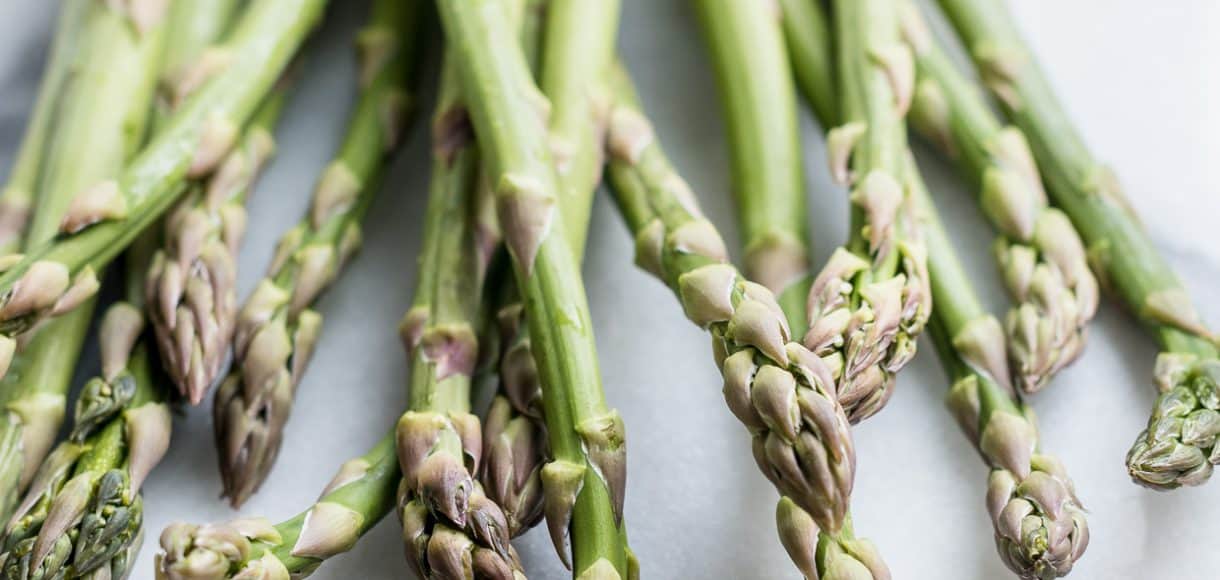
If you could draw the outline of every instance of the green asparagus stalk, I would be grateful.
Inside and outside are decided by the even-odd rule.
[[[771,290],[743,278],[727,260],[725,246],[714,226],[701,214],[694,193],[670,165],[647,119],[642,115],[625,71],[615,72],[617,102],[611,118],[608,140],[611,158],[609,176],[615,198],[636,240],[636,264],[671,287],[691,320],[712,334],[715,359],[723,374],[726,404],[753,435],[755,462],[777,489],[790,498],[781,503],[779,515],[781,538],[806,577],[888,578],[888,571],[869,541],[854,538],[846,508],[854,481],[855,455],[848,420],[835,394],[831,367],[792,338],[786,317]],[[825,549],[815,550],[819,529],[824,532]]]
[[[52,243],[61,225],[70,219],[72,200],[79,191],[114,177],[144,140],[144,129],[150,108],[164,29],[158,12],[134,14],[122,8],[94,2],[80,9],[78,56],[69,79],[59,87],[62,94],[54,114],[56,128],[47,135],[35,212],[30,221],[25,245],[32,248]],[[13,502],[30,483],[44,456],[49,452],[65,415],[66,397],[93,310],[93,301],[84,298],[96,288],[96,279],[76,288],[88,292],[64,298],[68,302],[84,301],[85,305],[64,317],[48,323],[24,350],[14,372],[0,387],[8,396],[0,419],[0,492],[0,516],[8,516]],[[20,303],[22,292],[39,291],[39,285],[48,281],[45,268],[32,267],[30,279],[19,282],[8,304]],[[66,282],[66,277],[52,276],[51,283]]]
[[[969,51],[984,82],[1011,121],[1026,133],[1053,202],[1069,216],[1087,246],[1092,266],[1104,285],[1112,289],[1157,340],[1162,350],[1155,369],[1159,393],[1146,429],[1140,433],[1127,457],[1128,472],[1137,483],[1156,489],[1169,489],[1206,482],[1220,458],[1216,443],[1220,428],[1217,416],[1220,386],[1220,357],[1213,334],[1205,327],[1180,280],[1158,252],[1128,204],[1113,173],[1094,158],[1075,129],[1013,23],[1013,18],[1003,3],[995,0],[941,0],[941,4]]]
[[[35,103],[7,182],[0,197],[0,255],[12,253],[20,250],[26,229],[34,204],[46,151],[57,124],[57,114],[65,87],[69,81],[71,69],[83,30],[83,22],[88,0],[68,0],[61,3],[57,24]]]
[[[932,307],[927,287],[925,256],[916,226],[910,221],[907,194],[901,182],[901,161],[907,150],[904,119],[913,93],[914,69],[910,48],[900,38],[897,0],[836,1],[834,9],[839,81],[840,125],[829,132],[828,144],[832,173],[839,182],[852,187],[851,235],[847,246],[837,249],[814,281],[808,300],[809,331],[804,338],[804,345],[827,361],[836,373],[839,398],[853,424],[879,412],[892,394],[896,373],[914,356],[917,338]]]
[[[5,531],[0,574],[7,579],[70,577],[126,577],[142,530],[143,505],[139,490],[146,477],[168,450],[172,422],[163,382],[154,374],[144,333],[142,282],[152,248],[151,240],[141,240],[129,255],[129,298],[108,308],[99,332],[103,375],[87,382],[76,404],[74,428],[68,441],[61,443],[42,465],[32,486]]]
[[[212,410],[225,497],[237,508],[257,490],[276,460],[296,388],[308,364],[321,327],[322,316],[310,308],[325,288],[332,284],[360,244],[362,220],[376,195],[388,155],[396,149],[410,100],[409,87],[418,38],[419,3],[383,0],[374,3],[368,26],[358,36],[361,96],[351,117],[341,150],[319,178],[308,214],[281,238],[266,277],[259,283],[238,314],[234,336],[234,368],[218,389]],[[190,399],[197,403],[204,393],[193,389]],[[188,380],[188,386],[206,388],[208,384]]]
[[[274,154],[276,146],[273,132],[284,105],[284,90],[275,90],[245,129],[243,138],[204,186],[194,187],[169,213],[165,221],[164,247],[159,249],[148,272],[146,291],[150,304],[149,314],[164,365],[182,395],[190,400],[198,400],[214,382],[226,360],[235,329],[238,306],[236,297],[237,257],[247,222],[245,203],[257,177]]]
[[[551,528],[560,532],[564,546],[571,537],[571,564],[575,577],[627,577],[634,572],[622,532],[622,509],[625,486],[625,430],[619,414],[605,406],[588,308],[579,268],[561,203],[564,190],[556,177],[545,126],[541,119],[546,100],[531,80],[528,65],[498,0],[445,0],[437,3],[474,128],[496,196],[498,213],[524,303],[533,351],[542,385],[542,403],[554,460],[543,467],[544,507]]]
[[[782,16],[782,27],[797,84],[804,96],[808,99],[816,117],[822,123],[830,123],[839,118],[838,99],[834,89],[836,77],[829,18],[822,0],[779,0]]]
[[[223,38],[242,4],[242,0],[172,0],[166,25],[170,39],[162,58],[161,98],[160,107],[167,114],[178,107],[216,69],[212,66],[223,60],[223,51],[208,52],[208,48]]]
[[[551,104],[549,120],[550,142],[561,194],[559,202],[569,240],[578,259],[583,256],[594,193],[600,181],[605,156],[603,144],[606,109],[609,99],[605,78],[614,57],[620,3],[616,0],[553,0],[547,3],[545,48],[541,52],[540,88]],[[542,518],[544,496],[540,479],[547,452],[545,424],[542,419],[540,386],[523,305],[518,300],[500,310],[498,318],[506,347],[500,361],[500,393],[492,404],[485,427],[485,461],[482,479],[489,497],[504,507],[513,537],[527,531]],[[563,555],[564,522],[550,522],[551,536],[557,550]],[[542,23],[530,25],[542,3],[536,1],[526,8],[524,33],[538,29]]]
[[[182,178],[203,176],[213,170],[237,141],[238,129],[251,115],[319,17],[326,0],[258,0],[247,9],[230,40],[231,59],[227,66],[170,119],[149,145],[136,155],[116,180],[97,182],[76,195],[59,225],[59,235],[49,242],[31,246],[26,254],[6,257],[0,277],[0,342],[10,351],[14,338],[43,320],[72,310],[97,290],[96,271],[117,255],[183,192]],[[163,10],[144,10],[161,4],[131,4],[106,4],[107,9],[121,9],[136,22],[126,33],[147,34],[150,16]]]
[[[1010,379],[1003,327],[995,318],[984,311],[927,194],[912,157],[908,162],[908,182],[924,227],[934,299],[937,305],[930,323],[930,333],[945,371],[953,383],[947,399],[952,414],[991,470],[987,490],[987,505],[995,530],[995,542],[1003,562],[1020,577],[1028,579],[1050,579],[1067,575],[1088,546],[1089,534],[1084,509],[1076,496],[1072,482],[1060,460],[1041,451],[1034,413],[1021,400]]]
[[[221,580],[230,578],[276,580],[300,579],[309,576],[328,559],[351,549],[357,541],[394,508],[396,492],[401,476],[395,456],[395,440],[391,432],[365,455],[344,463],[313,505],[295,517],[275,525],[263,518],[246,518],[220,524],[199,525],[183,523],[170,524],[160,535],[160,552],[156,559],[157,577],[167,580]]]
[[[919,78],[911,116],[913,127],[957,160],[967,178],[977,185],[979,203],[985,216],[999,232],[994,251],[1013,304],[1005,320],[1014,384],[1027,394],[1044,388],[1052,376],[1078,358],[1085,344],[1086,325],[1095,314],[1099,299],[1099,287],[1088,267],[1084,245],[1067,216],[1060,209],[1049,207],[1038,166],[1021,129],[1002,125],[970,81],[960,74],[938,45],[917,8],[910,1],[904,2],[905,33],[915,52]]]
[[[793,75],[785,48],[782,27],[771,5],[733,0],[700,0],[696,5],[709,51],[715,66],[732,156],[732,176],[745,250],[745,273],[748,279],[759,282],[775,293],[794,327],[802,328],[805,322],[805,301],[810,285],[809,233]]]
[[[433,125],[433,174],[425,234],[413,304],[403,320],[401,332],[410,362],[409,408],[397,425],[397,446],[400,468],[404,475],[399,498],[399,512],[408,559],[419,578],[511,578],[522,568],[509,542],[509,525],[502,508],[487,496],[475,478],[479,470],[482,436],[479,418],[471,412],[471,384],[479,354],[484,285],[492,253],[483,250],[477,225],[477,195],[491,195],[478,182],[478,152],[459,97],[456,74],[447,63],[442,74],[441,91]]]

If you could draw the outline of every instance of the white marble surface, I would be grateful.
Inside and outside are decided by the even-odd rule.
[[[723,404],[703,333],[687,323],[667,290],[631,266],[631,241],[605,195],[598,200],[585,269],[608,396],[627,421],[630,453],[627,513],[632,543],[648,578],[796,578],[773,532],[774,493],[753,465],[746,436]],[[1220,281],[1220,173],[1220,120],[1208,105],[1220,101],[1219,5],[1210,0],[1151,3],[1134,0],[1013,0],[1016,15],[1097,155],[1115,164],[1160,248],[1183,275],[1208,319],[1220,321],[1212,286]],[[340,461],[363,452],[392,424],[404,403],[404,364],[392,323],[408,304],[428,170],[425,133],[416,127],[367,223],[367,248],[320,306],[327,320],[317,357],[299,393],[278,468],[241,513],[284,520],[312,501]],[[1128,483],[1121,460],[1152,403],[1150,376],[1155,348],[1118,309],[1103,307],[1085,357],[1032,402],[1041,415],[1044,446],[1064,459],[1091,514],[1092,544],[1073,576],[1082,579],[1214,578],[1219,567],[1220,483],[1170,494],[1149,493]],[[886,412],[856,429],[859,470],[853,509],[858,530],[877,542],[897,578],[1009,578],[994,552],[982,501],[985,470],[941,406],[946,381],[925,342]],[[707,58],[685,0],[625,0],[621,47],[670,154],[731,242],[736,238],[726,172],[727,153]],[[362,16],[364,2],[335,2],[330,21],[310,50],[302,81],[279,132],[281,155],[251,202],[252,228],[241,260],[243,297],[263,270],[276,237],[303,209],[315,176],[334,148],[351,95],[350,36]],[[209,413],[193,408],[178,420],[170,455],[146,485],[149,539],[133,578],[150,579],[156,533],[171,520],[214,521],[237,516],[219,501]],[[0,13],[0,166],[8,166],[36,84],[54,1],[4,0]],[[986,250],[991,237],[950,168],[923,154],[929,181],[980,288],[997,311],[1004,303]],[[821,138],[808,120],[803,131],[816,256],[822,260],[844,235],[845,197],[826,179]],[[349,554],[334,559],[313,577],[323,579],[407,577],[392,517],[376,529]],[[517,543],[533,578],[565,578],[542,531],[536,530]]]

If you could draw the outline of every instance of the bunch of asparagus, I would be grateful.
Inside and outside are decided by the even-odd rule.
[[[408,565],[422,579],[525,578],[525,566],[511,542],[544,520],[560,561],[581,579],[631,579],[641,574],[626,535],[626,427],[603,391],[581,266],[596,191],[604,179],[635,242],[635,263],[669,287],[686,317],[709,333],[727,408],[748,429],[757,465],[779,494],[775,521],[780,542],[806,579],[891,579],[879,547],[856,534],[850,511],[857,464],[852,427],[885,408],[926,327],[949,381],[948,409],[989,469],[985,502],[1001,561],[1023,579],[1067,576],[1089,545],[1087,516],[1065,465],[1043,449],[1033,413],[1026,401],[1081,355],[1102,287],[1111,288],[1159,340],[1158,399],[1126,462],[1133,480],[1156,490],[1204,483],[1220,460],[1220,349],[1106,171],[1077,136],[1000,0],[939,1],[976,65],[982,88],[956,67],[912,0],[695,1],[691,13],[703,29],[726,120],[744,269],[733,266],[724,240],[666,154],[616,50],[619,0],[437,0],[434,20],[422,0],[373,0],[357,38],[355,103],[336,156],[320,173],[306,216],[282,236],[267,274],[243,304],[237,300],[237,261],[256,179],[276,151],[275,130],[296,75],[291,65],[327,6],[326,0],[64,0],[39,93],[0,207],[0,578],[122,578],[129,575],[143,535],[142,485],[170,446],[173,406],[196,406],[216,386],[212,409],[223,494],[236,509],[260,489],[281,449],[295,394],[323,329],[316,301],[355,256],[369,210],[406,129],[429,26],[444,35],[432,136],[432,172],[410,307],[398,325],[408,362],[408,408],[369,453],[344,463],[313,504],[284,523],[249,516],[218,524],[175,523],[161,533],[155,575],[166,579],[302,578],[353,546],[388,513],[396,513]],[[995,262],[1013,304],[1002,322],[985,310],[954,250],[908,143],[908,126],[960,166],[983,215],[996,228]],[[827,132],[828,174],[849,191],[849,239],[814,273],[798,125],[798,91]],[[68,437],[58,442],[77,364],[107,268],[121,254],[123,299],[106,308],[98,330],[102,372],[76,395]],[[495,393],[482,409],[481,385]]]

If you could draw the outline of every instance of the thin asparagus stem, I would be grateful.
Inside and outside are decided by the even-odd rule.
[[[544,123],[539,120],[546,101],[531,80],[527,62],[507,19],[504,4],[496,0],[443,0],[438,7],[473,124],[497,200],[498,213],[525,306],[533,351],[542,385],[542,402],[554,459],[543,468],[546,515],[552,530],[566,530],[571,539],[571,562],[574,576],[628,577],[631,569],[621,527],[625,477],[625,432],[620,415],[605,405],[587,303],[577,260],[560,205],[563,191],[556,177]]]
[[[855,455],[848,420],[837,398],[830,366],[791,337],[787,319],[771,290],[745,279],[727,261],[725,246],[714,226],[700,213],[693,191],[669,164],[646,118],[641,114],[625,71],[616,74],[616,103],[609,130],[610,163],[609,174],[615,198],[636,240],[636,264],[672,287],[688,318],[712,334],[714,356],[723,374],[726,404],[753,435],[755,459],[760,469],[785,497],[776,514],[781,538],[800,570],[809,578],[889,578],[888,570],[870,541],[854,537],[847,506],[854,481]]]
[[[1072,482],[1060,460],[1041,451],[1034,413],[1021,400],[1010,379],[1003,329],[998,321],[983,310],[937,214],[912,158],[908,162],[908,183],[924,229],[933,294],[937,305],[929,327],[941,363],[952,383],[947,402],[958,423],[991,470],[988,482],[987,505],[995,530],[995,542],[1002,560],[1018,576],[1028,579],[1050,579],[1067,575],[1088,546],[1089,534],[1084,508],[1076,497]]]
[[[1044,389],[1053,375],[1075,361],[1084,349],[1086,326],[1097,310],[1100,288],[1088,267],[1084,245],[1065,213],[1049,206],[1035,159],[1020,128],[1002,125],[970,81],[965,78],[942,51],[913,2],[903,2],[906,35],[915,52],[919,78],[911,116],[913,127],[959,163],[965,177],[975,183],[982,212],[999,232],[995,247],[996,260],[1014,304],[1004,320],[1014,384],[1027,394]]]
[[[70,74],[84,28],[84,19],[88,4],[87,0],[66,0],[61,2],[56,28],[34,106],[28,122],[14,163],[0,198],[0,255],[9,254],[20,250],[35,202],[42,168],[50,142],[58,124],[57,115]]]
[[[251,4],[232,35],[226,67],[178,111],[115,180],[98,182],[74,197],[53,241],[31,247],[27,254],[6,258],[0,278],[0,340],[7,349],[16,337],[43,320],[72,310],[97,290],[96,271],[120,253],[184,191],[183,177],[197,177],[210,173],[236,143],[239,127],[251,116],[321,13],[326,0],[259,0]],[[148,32],[142,9],[133,30]]]
[[[82,190],[114,178],[144,140],[144,128],[148,119],[164,32],[162,20],[155,12],[142,19],[95,1],[80,9],[77,51],[71,74],[59,88],[62,93],[54,112],[56,127],[47,134],[35,211],[31,217],[26,240],[27,248],[52,244],[63,223],[70,222],[74,197]],[[23,493],[52,446],[65,414],[66,397],[93,311],[93,301],[77,295],[85,304],[61,319],[51,321],[33,337],[16,365],[18,372],[6,378],[1,388],[8,394],[4,413],[0,414],[0,472],[13,477],[0,477],[0,516],[7,516],[16,497]],[[32,279],[17,284],[17,295],[28,289],[39,291],[40,268],[34,267]],[[98,283],[94,280],[81,287],[91,292]],[[68,280],[54,276],[53,284]],[[0,339],[0,343],[14,344],[11,339]],[[10,296],[10,305],[22,298]],[[8,367],[8,359],[0,367]]]
[[[234,336],[234,367],[217,391],[212,411],[225,497],[237,508],[256,491],[275,462],[296,388],[307,366],[322,325],[322,316],[310,307],[339,274],[360,245],[362,220],[376,195],[388,156],[398,144],[410,102],[409,84],[418,44],[419,3],[381,0],[374,3],[368,25],[359,35],[360,98],[352,114],[341,150],[319,178],[308,214],[280,240],[266,277],[259,283],[238,314]],[[192,389],[191,400],[197,403],[205,392]],[[187,386],[207,388],[207,383],[190,380]]]
[[[829,19],[822,0],[779,0],[782,12],[782,26],[796,81],[801,91],[809,101],[818,120],[824,124],[833,122],[839,118],[838,98],[835,92],[835,79],[833,42]]]
[[[1155,489],[1173,489],[1183,485],[1199,485],[1209,479],[1220,458],[1218,445],[1220,400],[1220,356],[1212,333],[1204,325],[1180,280],[1155,247],[1126,200],[1113,173],[1094,158],[1057,99],[1035,59],[1020,36],[1004,3],[997,0],[941,0],[941,5],[965,43],[983,81],[1010,120],[1026,134],[1054,204],[1068,215],[1086,244],[1091,263],[1103,286],[1112,289],[1159,343],[1162,351],[1157,360],[1156,381],[1159,392],[1146,429],[1140,433],[1127,457],[1128,472],[1136,483]]]
[[[364,456],[344,463],[313,505],[293,518],[274,525],[264,518],[243,518],[220,524],[200,525],[174,522],[160,536],[160,551],[156,560],[158,577],[170,580],[220,580],[234,578],[258,578],[272,580],[308,577],[328,559],[351,549],[357,541],[394,508],[396,492],[401,476],[395,456],[395,439],[391,432]]]
[[[731,153],[733,186],[743,238],[746,276],[774,291],[794,327],[803,328],[805,321],[805,301],[811,283],[806,199],[801,165],[802,160],[792,68],[789,62],[780,21],[769,4],[726,0],[699,0],[696,5],[708,49],[717,72],[718,86],[728,131]]]

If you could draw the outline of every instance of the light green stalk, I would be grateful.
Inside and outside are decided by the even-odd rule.
[[[1049,206],[1038,167],[1023,133],[1017,127],[1003,126],[973,84],[962,75],[943,52],[913,3],[904,1],[905,33],[915,52],[919,78],[911,116],[913,127],[959,162],[965,176],[976,185],[981,210],[1000,233],[995,245],[996,260],[1014,304],[1005,321],[1014,384],[1027,394],[1041,390],[1057,372],[1077,359],[1084,347],[1086,326],[1096,312],[1100,294],[1097,282],[1089,270],[1084,245],[1065,213]]]
[[[21,248],[27,226],[35,201],[42,168],[50,141],[58,123],[58,113],[65,89],[69,81],[73,62],[78,58],[77,49],[84,30],[84,18],[89,4],[88,0],[65,0],[61,3],[57,24],[33,110],[28,121],[17,155],[0,199],[0,255],[16,252]]]
[[[1088,546],[1089,534],[1084,509],[1076,497],[1072,481],[1058,459],[1039,450],[1039,440],[1034,413],[1020,399],[1009,377],[1004,332],[998,320],[984,311],[938,217],[912,157],[908,162],[907,178],[923,224],[928,251],[932,288],[936,305],[929,327],[941,363],[953,384],[947,397],[948,405],[962,429],[991,469],[988,482],[987,505],[995,530],[996,546],[1005,565],[1022,578],[1047,580],[1067,575]]]
[[[1113,173],[1094,158],[1054,94],[1049,83],[1014,25],[1015,20],[1001,0],[941,0],[941,4],[971,55],[983,81],[1010,120],[1026,134],[1054,203],[1069,216],[1086,244],[1093,268],[1105,287],[1112,288],[1161,345],[1156,375],[1159,392],[1148,426],[1138,437],[1127,458],[1129,473],[1137,483],[1160,490],[1204,483],[1220,460],[1220,395],[1220,357],[1213,334],[1205,327],[1180,280],[1155,247],[1126,200]]]
[[[628,577],[630,569],[621,529],[623,496],[625,489],[625,432],[620,415],[606,406],[599,373],[591,323],[579,267],[562,214],[562,193],[550,152],[544,114],[546,101],[530,78],[528,65],[500,0],[444,0],[438,3],[439,11],[497,201],[498,212],[522,297],[543,392],[542,401],[554,460],[543,469],[546,512],[555,529],[568,531],[572,542],[572,567],[575,576]]]
[[[847,418],[835,395],[831,369],[818,357],[792,338],[785,314],[770,289],[744,279],[728,261],[724,244],[714,226],[700,213],[694,193],[670,165],[647,119],[642,114],[625,71],[616,71],[616,107],[612,115],[608,140],[611,154],[609,176],[615,198],[636,240],[636,263],[672,288],[690,320],[712,334],[714,355],[724,377],[724,395],[729,408],[750,431],[759,468],[785,497],[776,511],[780,537],[799,569],[809,578],[889,579],[888,570],[870,541],[855,538],[847,508],[854,480],[855,452]]]
[[[839,118],[838,101],[835,91],[834,51],[829,19],[821,0],[779,0],[782,12],[782,24],[790,58],[794,69],[794,76],[801,91],[809,101],[817,118],[825,127]]]
[[[44,319],[71,311],[97,290],[96,272],[121,252],[184,191],[183,179],[209,174],[236,143],[240,128],[263,99],[322,12],[326,0],[258,0],[248,8],[229,41],[230,58],[226,66],[157,133],[152,142],[133,158],[116,180],[98,182],[74,197],[58,229],[60,235],[47,243],[31,246],[26,254],[5,260],[5,268],[0,276],[0,337],[5,345],[12,346],[15,337]],[[149,13],[134,11],[143,17]]]
[[[266,277],[260,282],[239,313],[234,334],[234,368],[218,389],[212,412],[225,495],[233,506],[239,506],[260,487],[276,459],[296,388],[307,367],[322,324],[322,317],[310,306],[336,278],[361,243],[361,222],[380,188],[387,159],[399,142],[411,100],[410,87],[419,46],[419,2],[383,0],[374,3],[368,26],[358,34],[360,98],[350,118],[347,131],[337,156],[319,177],[308,214],[281,238]],[[190,400],[199,403],[208,385],[201,381],[191,381]]]
[[[78,193],[115,177],[143,141],[156,79],[157,65],[164,35],[163,24],[156,15],[141,19],[105,4],[92,1],[80,18],[79,56],[72,75],[60,88],[62,95],[56,109],[56,129],[48,134],[35,210],[26,237],[26,247],[37,248],[53,242],[63,224],[71,221],[71,208]],[[24,492],[51,446],[65,414],[66,396],[92,314],[94,300],[86,300],[84,305],[62,318],[49,322],[22,352],[13,372],[0,387],[8,395],[4,414],[0,414],[0,470],[14,477],[0,477],[0,517],[9,514],[12,499]],[[18,294],[32,286],[36,292],[38,283],[23,282]],[[8,305],[22,300],[10,296]]]
[[[809,236],[794,82],[780,21],[771,4],[736,0],[700,0],[695,3],[717,76],[720,96],[729,135],[732,164],[733,189],[737,203],[745,253],[745,276],[764,285],[777,295],[793,326],[802,329],[805,323],[805,302],[810,286]]]
[[[220,580],[239,577],[272,580],[300,579],[309,576],[329,558],[347,551],[395,506],[396,490],[402,477],[395,456],[395,439],[391,432],[365,455],[344,463],[313,505],[295,517],[275,525],[263,518],[244,518],[221,524],[198,525],[181,523],[171,524],[161,535],[157,566],[158,577],[170,580]]]

